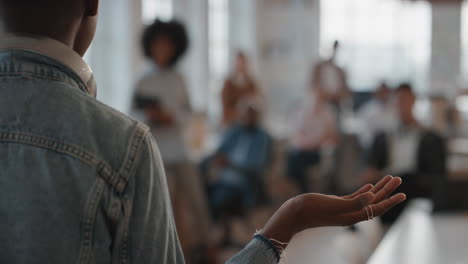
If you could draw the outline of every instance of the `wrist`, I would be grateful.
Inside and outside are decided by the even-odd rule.
[[[301,226],[299,217],[302,205],[302,201],[300,197],[296,197],[289,200],[281,206],[281,207],[273,216],[270,220],[265,226],[261,233],[263,235],[268,238],[273,239],[280,241],[284,243],[289,243],[293,236],[297,233],[303,230]]]
[[[254,240],[257,239],[265,244],[274,254],[276,258],[278,263],[279,263],[281,258],[282,252],[284,252],[285,247],[279,247],[270,239],[266,237],[257,231],[253,238]]]

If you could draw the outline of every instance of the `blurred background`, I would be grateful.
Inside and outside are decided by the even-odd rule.
[[[463,250],[468,231],[468,220],[462,213],[468,209],[468,1],[453,0],[132,0],[102,0],[100,22],[95,40],[85,58],[94,70],[98,85],[98,99],[107,104],[148,124],[157,140],[165,163],[177,226],[187,263],[221,263],[242,247],[284,201],[301,193],[316,192],[345,195],[363,184],[375,182],[386,174],[400,175],[405,183],[402,188],[411,200],[383,218],[350,228],[313,230],[297,236],[285,254],[289,263],[466,263],[468,256]]]

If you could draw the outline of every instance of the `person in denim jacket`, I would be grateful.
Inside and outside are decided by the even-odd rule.
[[[0,0],[0,165],[0,263],[184,263],[177,236],[162,162],[156,143],[146,126],[95,100],[96,86],[92,72],[82,58],[91,42],[95,31],[99,0]],[[386,199],[388,194],[399,185],[401,179],[389,177],[372,188],[369,184],[352,196],[342,198],[315,194],[308,194],[294,198],[285,204],[247,247],[232,259],[229,263],[277,263],[279,258],[278,249],[271,238],[288,242],[294,234],[306,228],[327,225],[349,225],[381,214],[404,199],[402,194]],[[371,207],[374,214],[368,215]]]

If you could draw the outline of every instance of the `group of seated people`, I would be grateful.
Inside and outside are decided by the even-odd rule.
[[[447,169],[447,154],[445,138],[420,123],[414,115],[415,102],[417,97],[410,84],[404,83],[393,89],[383,84],[376,89],[374,97],[356,111],[356,115],[362,124],[362,133],[355,135],[358,139],[361,155],[351,158],[364,164],[359,174],[355,176],[350,173],[349,177],[357,177],[359,184],[375,183],[388,174],[401,176],[403,180],[401,188],[410,198],[432,198],[438,183],[445,176]],[[236,111],[238,119],[225,129],[222,139],[217,149],[202,162],[201,174],[205,181],[206,191],[213,219],[222,223],[225,228],[225,235],[222,246],[232,245],[230,228],[228,219],[234,216],[244,217],[256,208],[271,201],[266,185],[266,180],[272,164],[276,142],[261,121],[261,104],[247,95],[239,104]],[[321,89],[311,88],[308,97],[297,117],[287,144],[283,146],[285,169],[283,175],[290,179],[299,193],[308,193],[314,190],[311,178],[313,173],[312,168],[320,164],[323,150],[329,148],[337,148],[344,137],[341,129],[338,111],[329,99],[326,92]],[[382,218],[383,224],[393,224],[408,203],[402,203]],[[338,186],[336,189],[347,192]],[[330,177],[325,174],[318,177]]]
[[[414,107],[417,98],[410,84],[404,83],[393,89],[384,84],[377,88],[374,97],[355,112],[362,125],[362,133],[357,134],[361,155],[353,158],[358,162],[364,162],[364,167],[358,175],[359,183],[374,183],[388,174],[401,176],[404,180],[402,188],[409,198],[425,197],[431,198],[439,180],[443,178],[447,170],[447,153],[445,139],[434,131],[423,126],[414,115]],[[242,112],[240,121],[227,130],[218,150],[208,159],[212,165],[220,168],[218,180],[209,187],[210,204],[214,211],[232,212],[233,204],[246,208],[251,208],[259,198],[265,199],[264,177],[268,167],[274,144],[272,138],[258,120],[259,115],[255,108],[246,103]],[[296,184],[300,193],[307,193],[311,191],[311,168],[321,163],[321,154],[325,148],[337,146],[344,132],[340,131],[339,116],[323,89],[311,89],[310,98],[304,105],[298,117],[287,146],[285,174]],[[392,223],[401,212],[405,203],[384,218],[384,222]],[[251,130],[252,122],[255,123],[256,130]],[[207,170],[203,170],[203,174],[207,175]]]

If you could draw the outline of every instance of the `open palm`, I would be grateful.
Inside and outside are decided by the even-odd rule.
[[[389,197],[398,187],[402,182],[401,178],[389,176],[386,176],[374,186],[370,184],[364,186],[354,193],[349,195],[340,197],[331,195],[318,194],[314,193],[300,195],[286,202],[273,216],[264,228],[262,233],[267,237],[271,237],[285,241],[289,241],[294,234],[309,228],[328,226],[346,226],[355,224],[382,215],[396,205],[402,202],[406,199],[405,195],[401,193]]]

